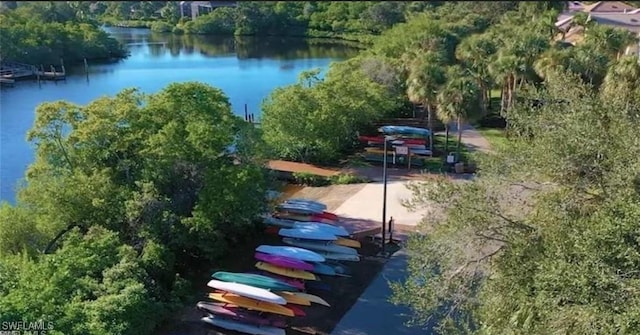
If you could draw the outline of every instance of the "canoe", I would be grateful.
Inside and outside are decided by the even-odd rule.
[[[322,263],[315,263],[313,264],[314,268],[312,272],[317,274],[331,276],[335,276],[336,272],[333,267],[330,266]]]
[[[282,319],[279,318],[272,314],[257,315],[258,314],[235,305],[220,303],[214,303],[201,301],[196,304],[198,309],[212,315],[220,315],[235,320],[257,325],[266,326],[271,326],[283,328],[287,327],[287,323]]]
[[[294,203],[292,204],[298,203],[305,204],[316,207],[323,209],[321,210],[326,210],[327,208],[326,204],[316,201],[300,198],[291,198],[284,201],[286,203]]]
[[[213,278],[221,281],[238,283],[260,288],[277,291],[285,291],[298,290],[297,286],[290,285],[289,283],[278,280],[274,278],[258,274],[240,273],[224,272],[220,271],[213,274]]]
[[[243,284],[231,282],[226,282],[213,279],[208,282],[207,285],[208,286],[215,289],[232,293],[245,297],[266,302],[282,305],[286,305],[286,300],[280,296],[277,295],[265,289],[255,287]]]
[[[285,211],[293,213],[309,214],[322,213],[323,211],[318,208],[297,204],[290,204],[284,203],[286,204],[281,204],[277,206],[277,209],[281,211]]]
[[[309,306],[311,305],[311,301],[305,298],[295,295],[294,295],[290,292],[286,292],[282,291],[284,292],[278,292],[276,293],[287,301],[287,303],[292,304],[298,305]]]
[[[361,244],[359,241],[352,239],[350,239],[339,237],[338,238],[335,242],[334,240],[334,244],[348,247],[355,248],[361,248]]]
[[[339,253],[327,252],[323,252],[322,254],[325,258],[329,260],[342,261],[352,261],[356,262],[360,261],[360,257],[358,255]]]
[[[284,306],[277,304],[270,303],[252,299],[229,293],[227,294],[215,293],[211,293],[207,296],[210,298],[222,302],[239,306],[247,309],[252,310],[277,314],[293,317],[295,315],[292,310]]]
[[[269,277],[278,280],[298,289],[299,290],[305,290],[305,282],[302,280],[288,277],[264,271],[256,271],[255,274],[256,274]],[[292,290],[285,290],[288,291],[294,291]]]
[[[275,214],[276,217],[280,219],[291,220],[302,222],[318,222],[333,225],[339,222],[336,220],[329,219],[315,215],[311,214],[306,214],[308,215],[303,214],[285,213],[280,212]]]
[[[293,228],[298,228],[313,229],[325,231],[330,233],[336,236],[341,237],[349,236],[349,232],[341,226],[328,224],[320,222],[307,221],[309,222],[295,222]]]
[[[319,229],[297,228],[287,229],[282,228],[284,229],[280,229],[278,234],[283,237],[298,239],[302,239],[324,241],[333,241],[337,240],[337,236],[333,234]]]
[[[322,262],[326,259],[324,257],[315,252],[301,248],[288,246],[277,246],[261,245],[256,248],[256,251],[263,253],[282,256],[293,258],[304,261],[315,262]]]
[[[226,319],[219,317],[211,316],[201,318],[201,320],[211,325],[224,329],[238,331],[244,333],[255,335],[287,335],[284,329],[274,327],[270,326],[261,326],[249,324],[241,322],[234,320]]]
[[[301,292],[290,292],[290,294],[298,296],[306,299],[313,303],[315,303],[326,306],[326,307],[330,307],[330,304],[323,299],[315,295]]]
[[[317,277],[312,273],[306,271],[286,268],[280,267],[266,263],[262,262],[256,262],[255,267],[261,270],[266,271],[288,277],[301,279],[308,280],[317,280]]]
[[[358,255],[357,250],[349,247],[338,245],[331,243],[326,243],[315,241],[306,241],[298,239],[287,238],[283,238],[283,242],[290,245],[301,248],[312,250],[318,252],[324,252],[344,254],[353,255]]]
[[[254,256],[256,259],[264,262],[278,266],[302,270],[306,270],[310,271],[314,269],[314,265],[305,262],[297,259],[282,256],[260,253],[256,252]]]

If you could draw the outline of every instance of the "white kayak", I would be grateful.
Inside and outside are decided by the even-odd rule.
[[[297,204],[283,203],[278,206],[278,210],[281,210],[294,213],[311,214],[319,214],[323,212],[324,211],[316,207],[306,206],[308,205]]]
[[[291,246],[279,246],[261,245],[256,248],[256,251],[268,254],[277,255],[296,259],[304,261],[315,262],[324,262],[325,258],[321,255],[317,253],[310,250],[305,249]]]
[[[287,335],[284,329],[274,327],[270,326],[259,326],[218,317],[210,316],[201,318],[201,320],[207,323],[224,329],[233,330],[248,334],[257,335]]]
[[[301,248],[317,251],[340,254],[353,255],[357,256],[358,254],[356,249],[331,243],[326,243],[314,241],[306,241],[290,238],[283,238],[283,242],[290,245]]]
[[[208,286],[215,289],[232,293],[245,297],[266,302],[282,305],[284,305],[287,303],[284,298],[273,293],[265,289],[255,287],[243,284],[230,282],[226,282],[217,280],[210,280],[207,285]]]
[[[333,225],[328,224],[319,222],[309,222],[295,221],[293,228],[300,228],[313,229],[322,230],[330,233],[337,236],[344,237],[349,236],[349,232],[341,226]]]
[[[288,229],[284,228],[279,230],[279,235],[285,237],[299,239],[303,239],[325,241],[333,241],[337,240],[337,236],[329,232],[317,229],[296,228]]]
[[[297,204],[304,204],[324,210],[326,210],[327,206],[323,203],[311,200],[299,198],[292,198],[284,201],[284,203]]]
[[[360,261],[360,259],[359,255],[347,254],[343,253],[323,252],[321,252],[321,255],[327,259],[331,260],[342,261],[351,261],[356,262]]]

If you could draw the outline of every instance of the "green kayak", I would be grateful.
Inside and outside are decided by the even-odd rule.
[[[299,289],[295,287],[274,278],[256,274],[244,273],[238,273],[226,272],[220,271],[222,272],[215,272],[212,276],[213,278],[221,281],[238,283],[260,288],[276,291],[299,291]]]

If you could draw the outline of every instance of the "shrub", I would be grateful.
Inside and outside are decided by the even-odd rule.
[[[174,28],[173,26],[165,22],[157,21],[153,23],[152,23],[150,29],[151,27],[151,31],[156,32],[162,33],[171,32]]]
[[[368,178],[359,176],[349,173],[340,173],[342,174],[335,175],[329,178],[331,184],[338,185],[354,184],[361,183],[367,183],[370,181]]]
[[[306,186],[326,186],[330,184],[330,180],[324,177],[309,173],[305,172],[293,172],[294,183]]]

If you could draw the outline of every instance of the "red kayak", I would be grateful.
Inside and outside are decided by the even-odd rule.
[[[380,136],[359,136],[359,140],[363,142],[384,143],[384,137]],[[426,145],[427,141],[427,140],[423,139],[409,138],[397,138],[397,140],[402,141],[406,144]]]
[[[306,313],[299,307],[295,305],[290,304],[286,304],[285,307],[293,311],[295,316],[306,316]]]
[[[338,221],[339,219],[339,218],[336,214],[328,212],[326,212],[326,211],[319,214],[315,214],[311,217],[315,216],[326,219],[331,220]]]
[[[269,226],[265,229],[265,233],[268,234],[274,235],[278,235],[280,228],[281,227],[273,226]]]

